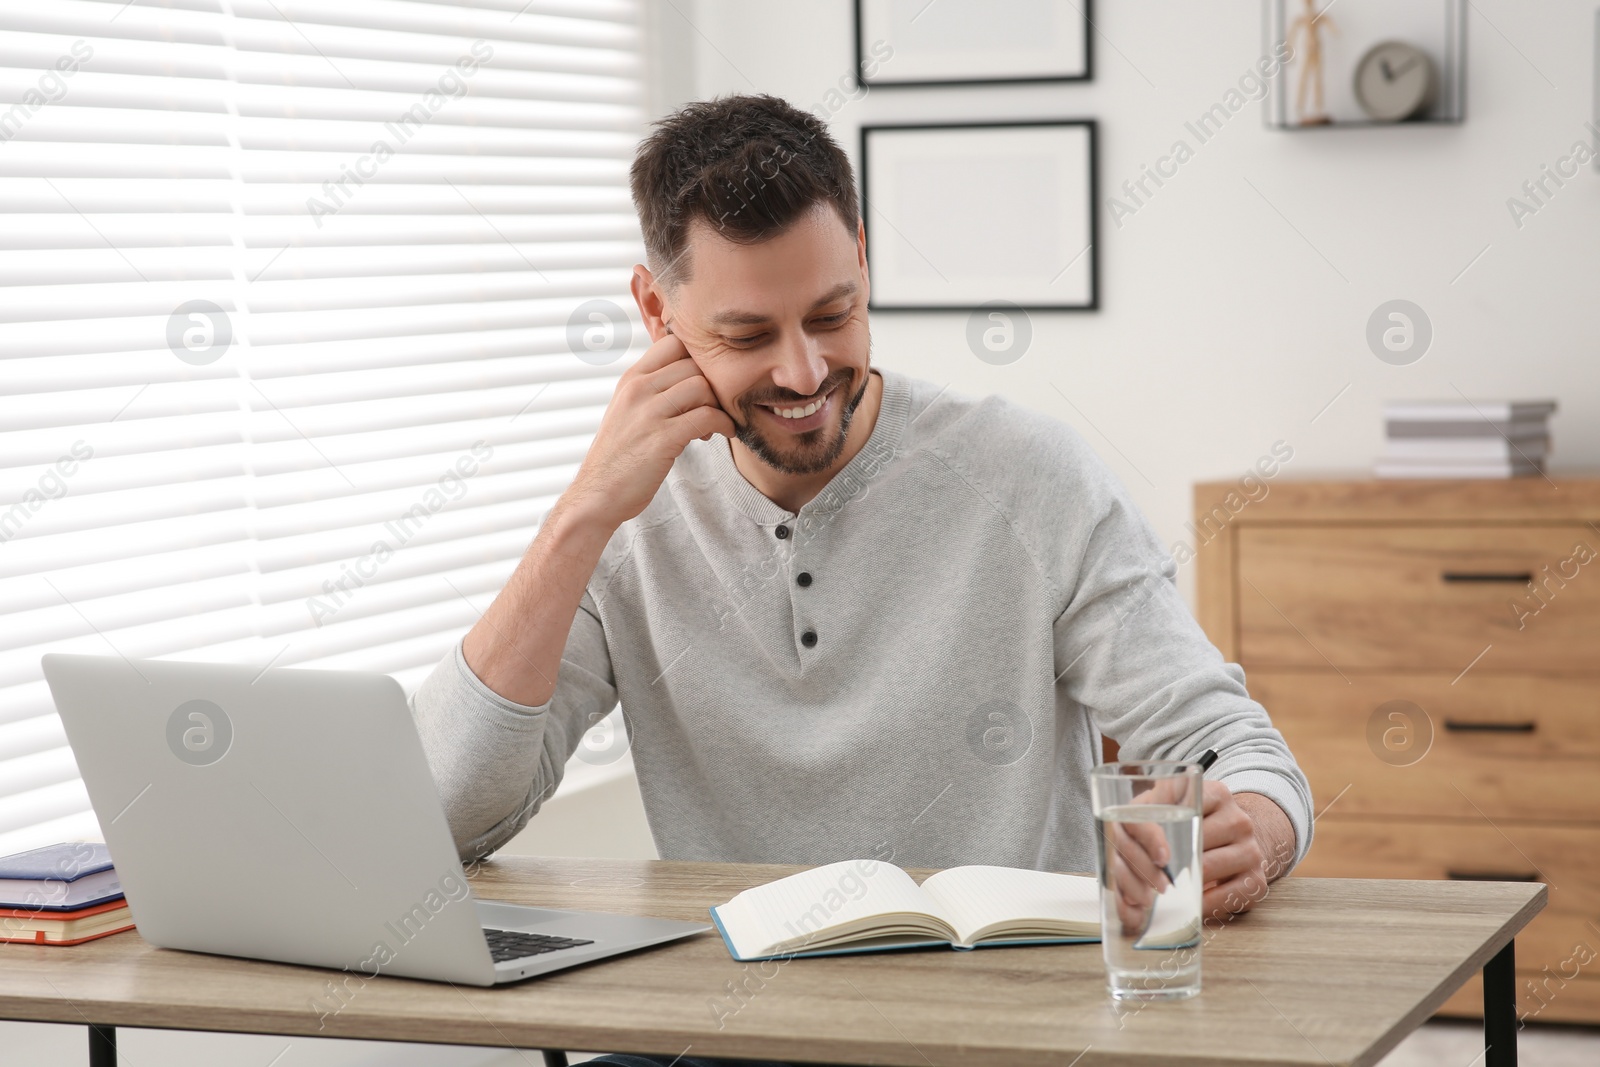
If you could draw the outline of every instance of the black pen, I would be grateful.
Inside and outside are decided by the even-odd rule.
[[[1215,750],[1208,749],[1194,762],[1200,767],[1202,776],[1216,762],[1218,755]],[[1161,869],[1168,878],[1170,884],[1175,884],[1176,879],[1168,866],[1163,865]]]

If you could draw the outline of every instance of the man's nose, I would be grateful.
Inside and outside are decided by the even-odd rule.
[[[779,347],[779,361],[770,374],[776,387],[789,390],[798,397],[811,397],[827,377],[829,369],[816,340],[802,330],[791,333]]]

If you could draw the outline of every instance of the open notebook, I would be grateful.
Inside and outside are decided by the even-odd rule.
[[[928,877],[921,886],[897,866],[873,860],[850,860],[822,866],[743,891],[710,912],[734,959],[745,961],[945,945],[963,949],[1013,944],[1043,944],[1099,941],[1098,883],[1090,877],[990,866],[968,866],[947,869]]]

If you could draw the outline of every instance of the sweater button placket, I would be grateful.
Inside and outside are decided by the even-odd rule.
[[[801,634],[800,640],[802,645],[808,649],[815,647],[818,641],[818,636],[814,629],[808,628]],[[774,536],[780,540],[787,540],[790,536],[791,530],[787,524],[778,524],[774,530]],[[803,587],[808,587],[812,582],[811,573],[802,571],[796,577],[797,584]]]

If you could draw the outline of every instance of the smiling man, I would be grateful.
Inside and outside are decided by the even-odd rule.
[[[815,864],[874,855],[928,868],[977,863],[1059,870],[1093,870],[1095,845],[1087,782],[1103,734],[1118,740],[1127,759],[1194,759],[1209,747],[1221,754],[1207,783],[1203,870],[1208,913],[1241,911],[1306,852],[1311,836],[1310,791],[1279,733],[1187,611],[1172,580],[1176,568],[1111,472],[1068,426],[1001,398],[974,399],[870,362],[864,234],[849,161],[818,120],[773,97],[743,96],[690,105],[663,121],[639,149],[631,177],[649,263],[635,268],[631,289],[654,344],[622,377],[586,459],[491,608],[421,687],[413,706],[462,856],[484,856],[516,834],[555,788],[586,730],[621,701],[652,836],[664,858]]]

